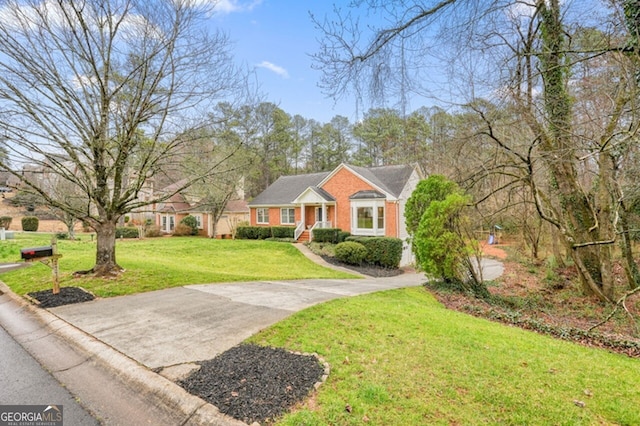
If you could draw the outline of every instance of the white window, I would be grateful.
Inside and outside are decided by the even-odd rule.
[[[373,207],[357,207],[357,223],[356,227],[360,229],[373,229]]]
[[[203,219],[202,214],[193,214],[193,216],[196,220],[197,225],[198,229],[203,229]]]
[[[295,223],[295,209],[293,208],[281,208],[281,216],[280,220],[281,224],[286,225],[294,225]]]
[[[257,215],[257,223],[260,224],[268,224],[269,222],[269,209],[267,208],[258,208],[256,213]]]
[[[161,230],[168,233],[173,231],[175,227],[175,215],[163,214],[161,217]]]
[[[354,235],[385,236],[385,205],[384,200],[352,200],[351,204],[352,214],[351,233]]]

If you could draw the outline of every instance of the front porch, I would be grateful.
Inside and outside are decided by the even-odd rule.
[[[296,224],[296,228],[294,234],[295,241],[311,241],[313,238],[313,230],[319,228],[331,228],[335,222],[329,219],[336,215],[335,199],[325,191],[316,187],[309,187],[293,201],[297,209],[299,209],[300,215],[299,220]]]

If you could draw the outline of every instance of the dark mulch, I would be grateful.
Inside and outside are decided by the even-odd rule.
[[[223,353],[211,360],[200,362],[201,368],[186,379],[179,382],[180,386],[214,405],[223,413],[250,424],[256,421],[260,423],[271,420],[285,413],[295,404],[308,396],[315,383],[320,381],[324,371],[317,358],[312,356],[296,355],[282,349],[265,347],[248,344],[241,344]]]
[[[60,287],[60,293],[54,295],[52,290],[45,290],[36,292],[28,293],[28,296],[38,301],[41,308],[50,308],[64,305],[84,302],[93,300],[95,298],[93,295],[78,287]]]
[[[380,267],[380,266],[364,264],[362,265],[353,265],[344,263],[338,260],[334,257],[324,255],[320,256],[328,263],[345,268],[352,270],[360,274],[378,278],[391,277],[397,276],[403,274],[403,270],[398,268],[393,269]]]

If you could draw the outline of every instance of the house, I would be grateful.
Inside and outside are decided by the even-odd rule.
[[[405,224],[404,213],[406,203],[422,176],[417,166],[403,165],[372,167],[368,168],[344,164],[340,164],[334,171],[281,177],[249,203],[251,226],[295,226],[295,239],[301,241],[309,240],[312,236],[311,231],[315,228],[339,228],[354,235],[365,236],[381,236],[396,237],[407,241],[408,235]],[[408,243],[404,247],[401,265],[406,265],[412,262],[411,250]]]
[[[249,209],[246,201],[239,199],[231,200],[227,202],[221,216],[214,227],[214,216],[210,209],[203,207],[202,202],[190,202],[189,198],[181,193],[176,193],[166,201],[155,206],[156,225],[160,228],[161,232],[168,234],[172,234],[177,224],[185,217],[190,215],[196,218],[200,235],[212,238],[230,238],[234,233],[238,225],[243,222],[249,222]],[[182,180],[166,187],[161,192],[168,193],[173,192],[185,184]]]

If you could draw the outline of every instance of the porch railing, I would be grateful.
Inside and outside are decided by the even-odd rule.
[[[305,228],[304,222],[299,222],[296,227],[296,228],[294,232],[294,240],[297,241],[300,236],[303,232]]]

